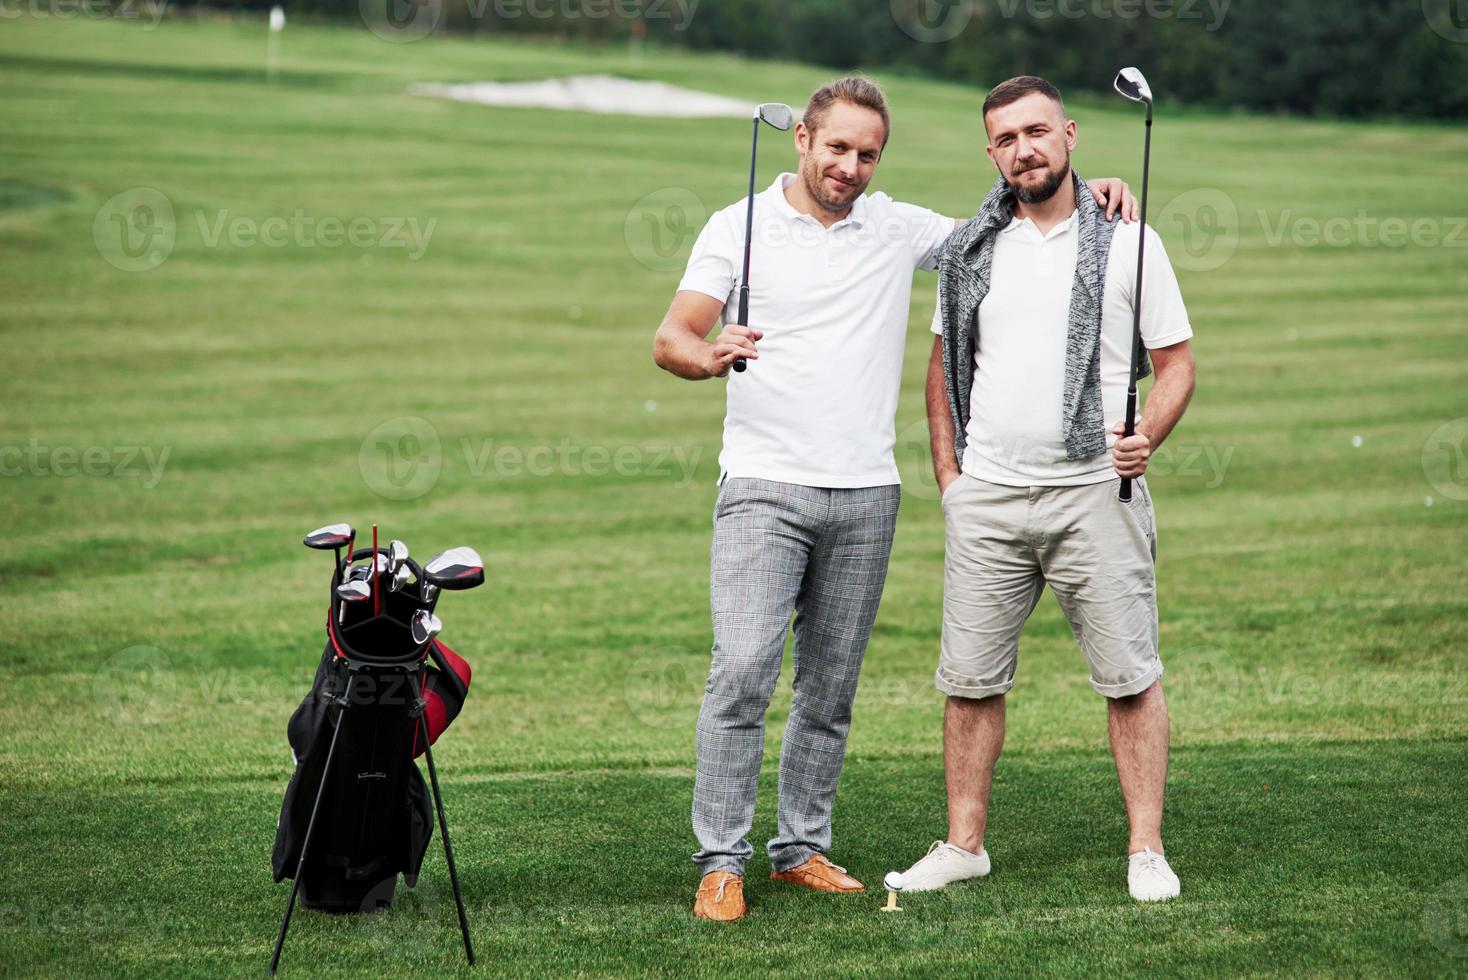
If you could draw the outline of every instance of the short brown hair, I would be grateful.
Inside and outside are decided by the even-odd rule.
[[[983,116],[985,120],[991,111],[1014,103],[1032,94],[1041,94],[1058,104],[1064,114],[1065,106],[1062,95],[1058,88],[1047,80],[1036,76],[1019,76],[1010,79],[993,88],[988,94],[983,105]]]
[[[833,104],[844,102],[879,113],[884,125],[884,148],[890,135],[891,127],[890,114],[884,94],[878,85],[864,76],[854,75],[836,80],[816,90],[811,97],[804,114],[803,122],[813,135]]]

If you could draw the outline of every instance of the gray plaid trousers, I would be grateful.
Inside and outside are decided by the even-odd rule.
[[[900,495],[897,485],[856,489],[821,489],[757,479],[725,480],[716,505],[711,565],[711,597],[714,637],[711,669],[697,727],[697,762],[692,812],[693,831],[702,849],[692,859],[702,872],[731,871],[741,874],[753,848],[746,838],[752,826],[764,743],[764,717],[779,675],[785,640],[794,612],[794,696],[780,755],[778,834],[767,846],[773,870],[790,870],[831,846],[831,819],[861,665],[884,586]]]

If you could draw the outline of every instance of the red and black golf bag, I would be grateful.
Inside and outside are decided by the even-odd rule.
[[[420,728],[410,709],[416,700],[406,672],[360,673],[353,689],[348,729],[338,743],[329,782],[322,792],[317,837],[301,880],[301,901],[308,907],[342,913],[366,911],[393,902],[397,874],[412,888],[431,837],[433,818],[423,777],[414,760],[424,753]],[[283,803],[273,856],[275,881],[293,876],[336,723],[335,716],[350,676],[346,661],[327,643],[311,691],[289,719],[286,732],[296,766]],[[425,671],[423,712],[433,743],[461,710],[470,680],[470,667],[460,656],[434,639],[428,654],[433,663]]]
[[[434,830],[428,789],[414,759],[426,754],[439,821],[470,962],[472,953],[430,747],[460,712],[470,683],[470,665],[433,635],[426,643],[414,643],[410,624],[417,609],[432,609],[436,590],[423,587],[424,572],[409,558],[417,582],[396,592],[385,589],[370,603],[346,603],[337,597],[345,566],[338,566],[333,578],[327,642],[310,691],[288,721],[287,734],[295,764],[279,818],[272,862],[275,881],[296,878],[276,947],[277,960],[298,890],[306,906],[336,913],[366,912],[392,903],[398,874],[413,888]],[[370,550],[351,557],[372,556]]]

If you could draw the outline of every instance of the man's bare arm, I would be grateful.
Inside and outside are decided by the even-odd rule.
[[[1145,475],[1150,455],[1160,446],[1183,416],[1195,388],[1196,367],[1189,340],[1178,344],[1149,351],[1157,376],[1147,397],[1143,413],[1137,424],[1137,434],[1129,438],[1120,438],[1113,449],[1114,466],[1119,476],[1135,478]],[[1117,422],[1112,431],[1120,437],[1124,427],[1124,422]]]
[[[724,303],[706,294],[690,290],[684,290],[677,293],[663,322],[656,332],[653,347],[653,359],[659,367],[685,379],[698,380],[726,376],[734,360],[739,357],[755,360],[759,357],[755,342],[762,338],[762,332],[738,325],[728,325],[712,343],[706,339],[716,324],[724,308]]]
[[[954,445],[954,424],[949,407],[943,364],[942,337],[935,337],[927,375],[925,393],[931,446],[935,475],[941,495],[959,474]]]

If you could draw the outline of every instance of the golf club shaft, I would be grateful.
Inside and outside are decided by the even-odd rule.
[[[758,139],[761,120],[757,112],[754,119],[749,186],[747,206],[746,232],[739,303],[738,320],[739,325],[748,327],[749,281],[752,247],[752,240],[757,174],[757,155]],[[737,357],[733,364],[733,371],[741,373],[747,369],[746,359]]]
[[[380,615],[380,599],[377,582],[378,578],[378,556],[379,552],[378,541],[378,525],[374,523],[372,527],[373,535],[372,568],[371,568],[370,579],[372,590],[374,617]]]
[[[1144,259],[1147,225],[1148,194],[1150,173],[1150,150],[1152,130],[1152,106],[1148,103],[1147,112],[1141,207],[1141,225],[1139,234],[1137,270],[1134,291],[1134,317],[1130,372],[1124,431],[1124,438],[1135,434],[1138,403],[1138,386],[1139,364],[1142,354],[1141,320],[1143,293]],[[1132,498],[1132,478],[1122,478],[1118,498],[1123,502],[1130,502]]]

